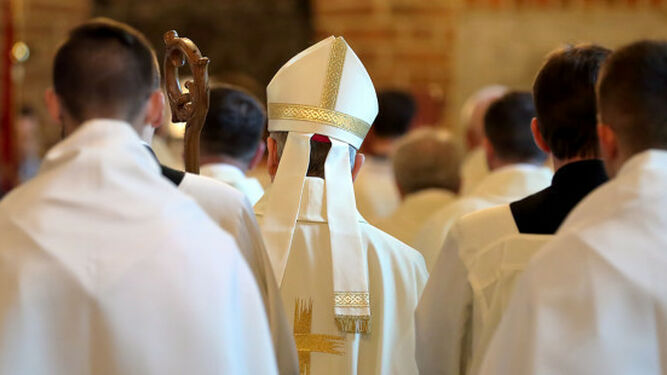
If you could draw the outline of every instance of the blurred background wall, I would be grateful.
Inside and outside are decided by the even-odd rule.
[[[310,44],[331,34],[343,35],[365,64],[378,88],[401,88],[409,90],[417,96],[420,106],[417,123],[447,127],[459,133],[459,108],[466,97],[482,86],[494,83],[505,84],[515,88],[528,89],[547,52],[565,43],[592,42],[614,47],[638,38],[667,38],[667,0],[197,0],[2,0],[0,28],[4,31],[0,46],[3,53],[0,65],[0,110],[3,115],[0,133],[4,170],[11,164],[11,140],[15,135],[14,122],[23,104],[34,108],[40,121],[44,148],[58,139],[58,129],[47,121],[42,103],[43,91],[50,84],[51,63],[55,50],[69,28],[92,16],[109,16],[129,23],[146,33],[158,50],[162,51],[162,34],[170,28],[194,40],[211,60],[211,73],[216,77],[241,84],[261,95],[268,80],[287,59]],[[30,49],[30,56],[24,63],[10,57],[11,47],[18,41],[24,41]]]

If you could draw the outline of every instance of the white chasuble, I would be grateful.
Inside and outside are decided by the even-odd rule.
[[[159,166],[131,127],[126,123],[110,120],[94,120],[83,124],[76,132],[50,150],[37,177],[9,194],[0,205],[0,374],[124,374],[273,374],[277,372],[270,332],[260,294],[254,278],[233,239],[206,216],[193,200],[181,193],[161,175]]]
[[[456,200],[456,195],[448,190],[435,188],[431,188],[415,192],[406,196],[395,211],[388,217],[377,222],[376,227],[407,244],[413,247],[415,246],[415,241],[419,231],[429,217],[442,208]]]
[[[480,182],[476,189],[470,194],[461,198],[441,209],[431,216],[422,227],[415,241],[415,248],[421,252],[430,271],[433,268],[444,244],[447,234],[452,226],[458,219],[467,214],[487,208],[512,202],[539,191],[550,185],[553,174],[549,168],[527,164],[515,164],[494,170]]]
[[[536,255],[517,282],[514,294],[486,353],[479,373],[496,375],[551,374],[623,374],[644,375],[667,374],[667,330],[663,327],[667,317],[667,238],[666,234],[667,222],[667,151],[650,150],[634,156],[624,164],[616,177],[587,196],[570,214],[557,233],[555,238]]]
[[[371,226],[358,216],[362,244],[368,263],[371,321],[371,334],[343,333],[338,327],[334,318],[333,269],[324,179],[307,177],[304,182],[298,217],[288,254],[285,271],[280,290],[286,309],[292,314],[302,373],[323,374],[417,374],[414,351],[414,310],[428,275],[423,260],[420,254],[399,241]],[[263,221],[265,205],[272,193],[270,189],[256,207],[257,216],[261,226]]]

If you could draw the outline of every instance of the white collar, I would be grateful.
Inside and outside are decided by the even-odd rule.
[[[304,181],[304,186],[297,220],[300,222],[308,222],[327,223],[326,195],[324,179],[315,177],[306,177]],[[271,193],[271,188],[269,187],[263,197],[257,203],[254,208],[256,215],[260,217],[264,215],[268,199]],[[360,223],[366,223],[366,220],[357,212],[358,219]]]
[[[66,162],[84,152],[101,152],[108,148],[120,148],[128,153],[121,155],[114,153],[114,157],[132,157],[142,169],[147,169],[152,173],[161,174],[160,165],[145,147],[143,142],[135,130],[128,122],[112,119],[92,119],[83,123],[72,133],[49,150],[45,156],[40,171],[48,171]]]

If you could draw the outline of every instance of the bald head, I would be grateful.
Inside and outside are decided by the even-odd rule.
[[[466,132],[466,140],[468,149],[470,150],[480,146],[484,137],[484,117],[488,108],[492,102],[498,99],[508,92],[508,88],[501,85],[491,85],[480,89],[467,99],[464,104],[461,111],[461,123],[465,126]]]
[[[461,162],[461,148],[452,138],[449,133],[432,129],[418,129],[400,140],[393,156],[393,165],[396,182],[402,194],[407,195],[426,189],[433,188],[446,189],[457,193],[460,183],[459,170]]]

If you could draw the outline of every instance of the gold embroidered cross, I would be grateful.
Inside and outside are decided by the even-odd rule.
[[[311,334],[312,324],[312,300],[303,300],[297,299],[295,306],[294,329],[294,336],[297,347],[300,371],[300,375],[306,375],[310,374],[310,357],[312,352],[340,355],[345,353],[341,351],[345,338],[341,336],[328,335],[322,334]]]

